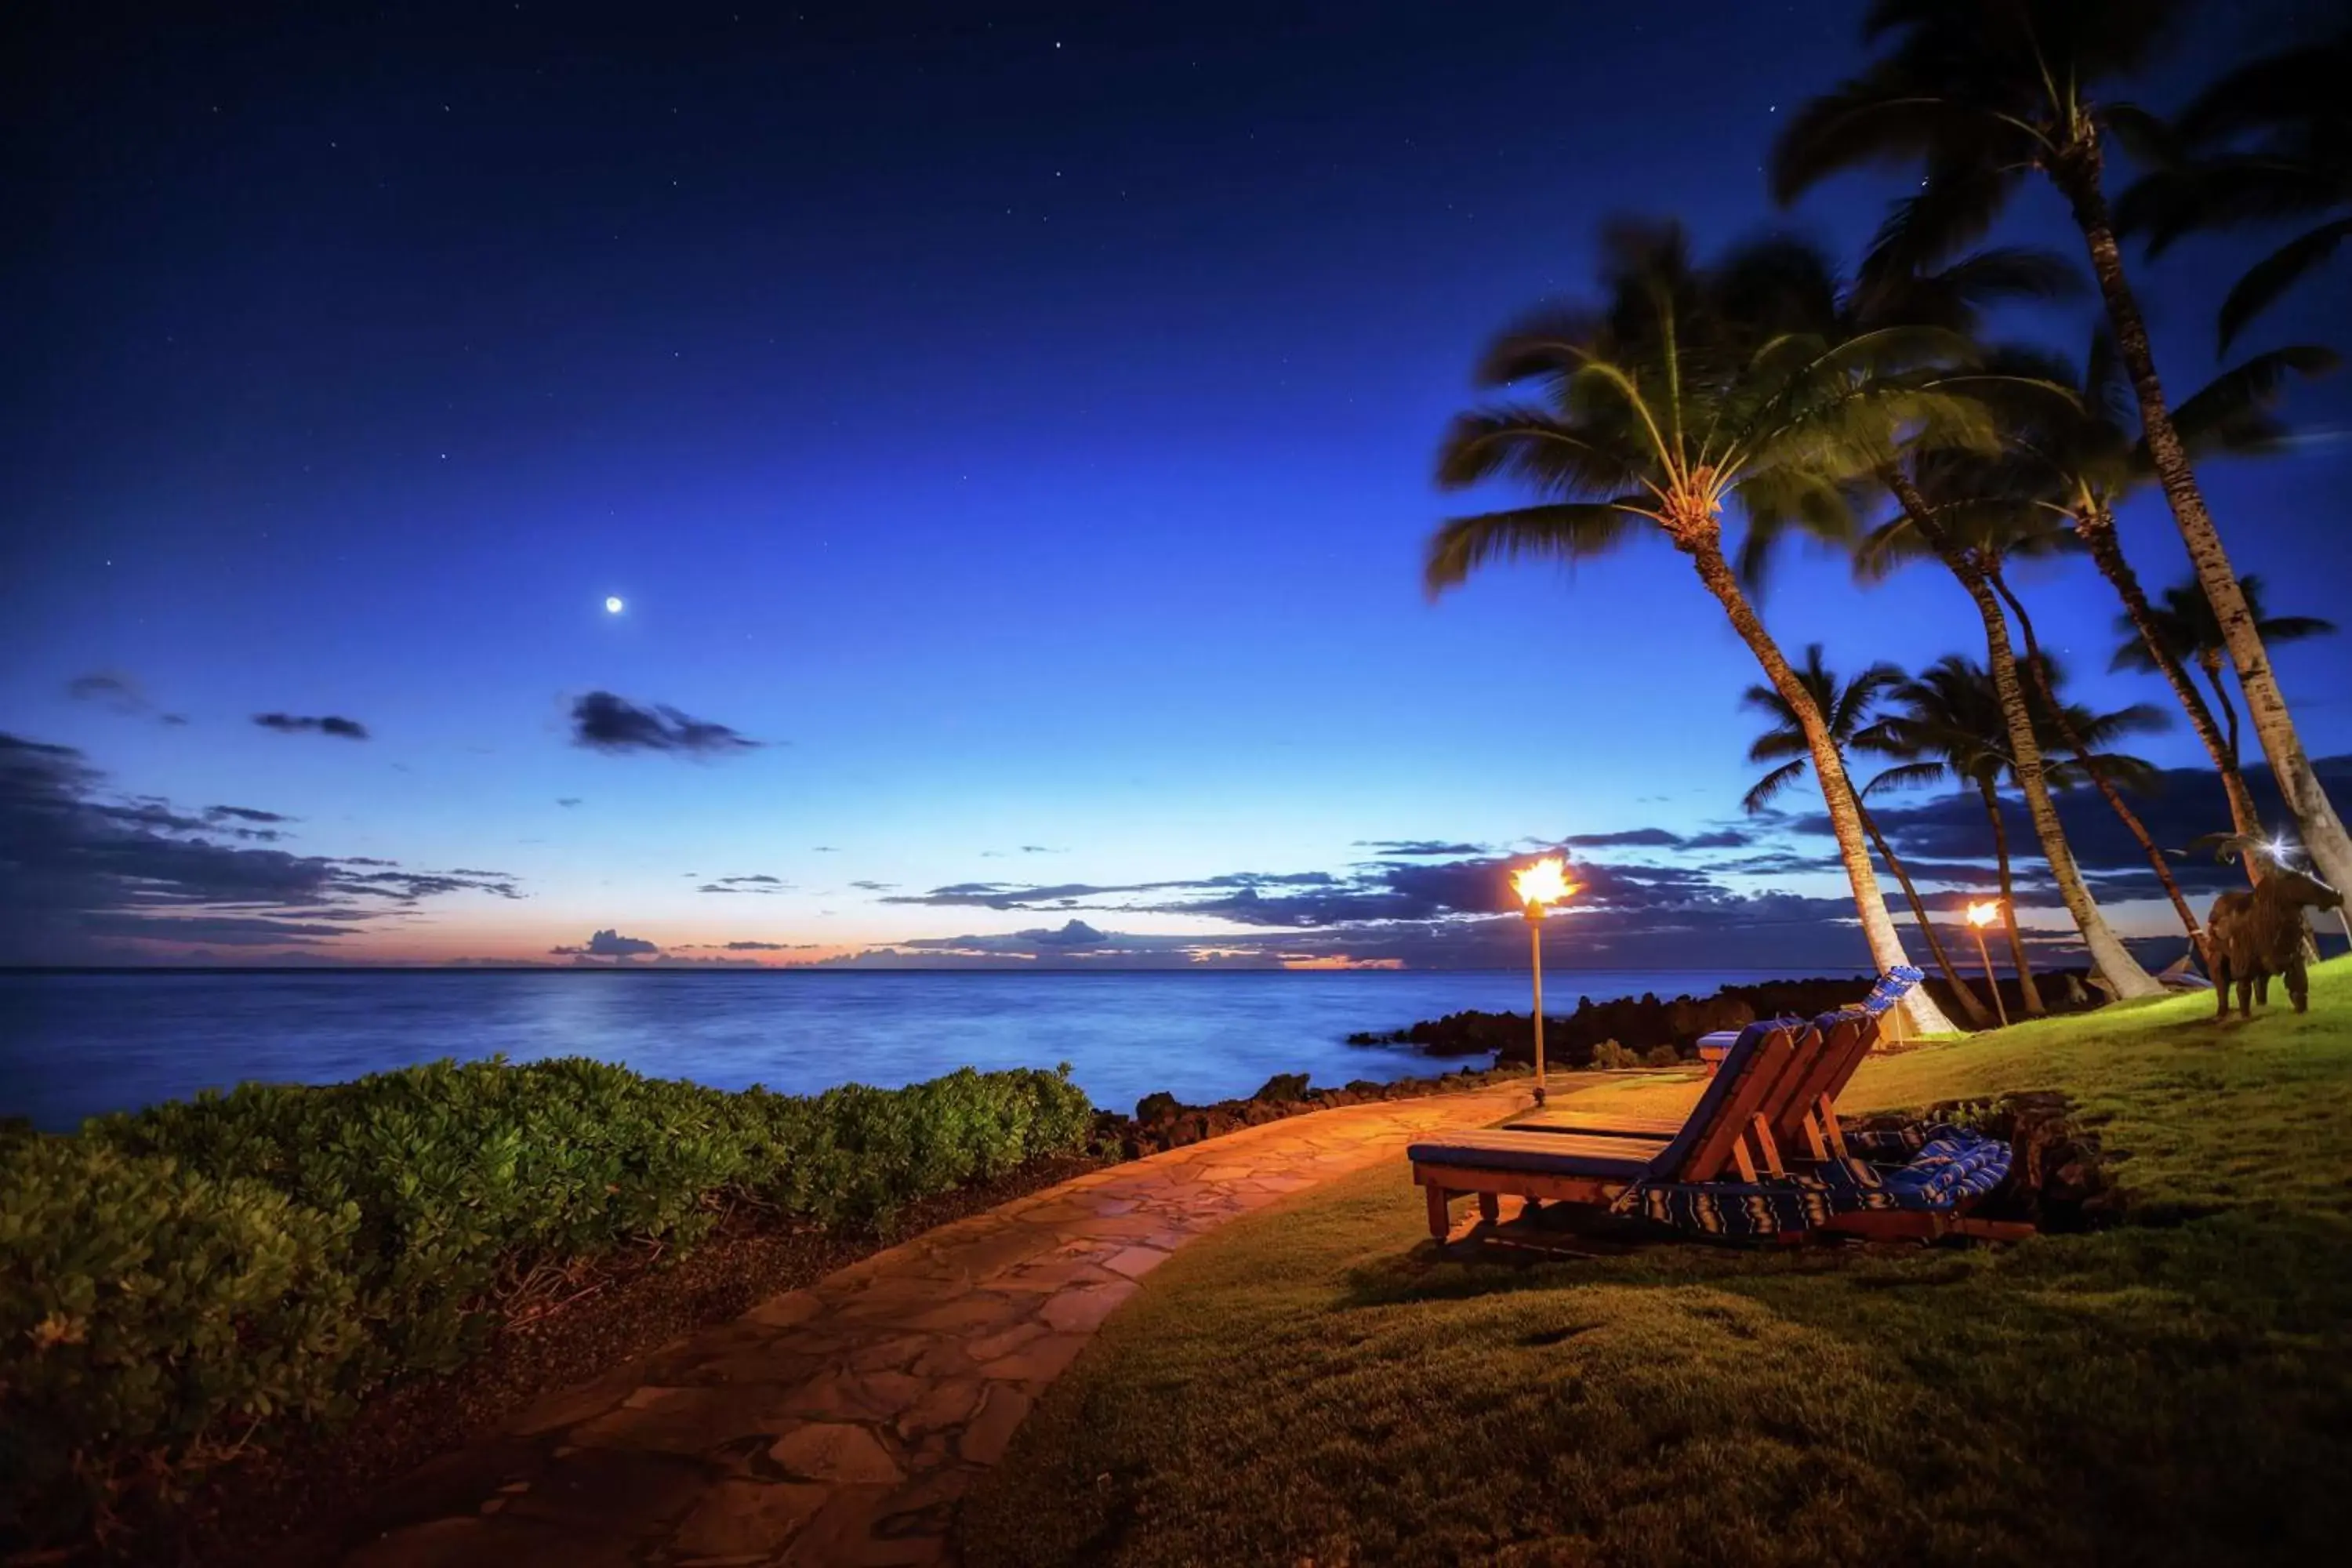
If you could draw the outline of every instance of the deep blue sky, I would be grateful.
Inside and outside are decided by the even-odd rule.
[[[1580,573],[1499,572],[1432,607],[1418,593],[1433,446],[1484,336],[1539,297],[1586,286],[1598,223],[1625,210],[1683,216],[1706,248],[1778,220],[1855,249],[1896,185],[1843,180],[1776,220],[1757,167],[1780,112],[1856,65],[1855,4],[1329,5],[761,7],[673,4],[302,6],[204,22],[75,4],[14,16],[0,507],[0,728],[18,739],[16,800],[80,803],[79,859],[17,863],[1,958],[545,955],[604,930],[685,958],[732,941],[804,959],[888,944],[1161,961],[1190,947],[1474,962],[1503,935],[1450,923],[1527,842],[1647,831],[1648,841],[1578,847],[1616,903],[1584,929],[1591,963],[1853,962],[1820,840],[1789,822],[1735,848],[1685,844],[1737,818],[1752,665],[1676,555],[1648,546]],[[2293,457],[2205,475],[2231,551],[2284,611],[2326,614],[2352,577],[2352,391],[2342,377],[2295,396],[2312,439]],[[1958,587],[1926,572],[1863,595],[1835,563],[1790,563],[1766,607],[1786,647],[1822,638],[1840,667],[1982,649]],[[2140,274],[2176,384],[2210,374],[2210,306],[2253,242],[2198,242]],[[2112,600],[2084,568],[2029,585],[2090,700],[2163,700],[2154,682],[2105,676]],[[600,689],[764,742],[710,756],[575,745],[572,704]],[[2346,644],[2286,649],[2279,664],[2314,752],[2352,752]],[[2297,6],[2219,16],[2144,95],[2159,104]],[[2352,342],[2344,289],[2311,287],[2260,340]],[[2153,584],[2183,574],[2168,519],[2137,506],[2126,541]],[[2001,237],[2076,245],[2039,190]],[[256,725],[268,713],[356,720],[369,739]],[[2221,811],[2185,773],[2171,813],[2187,831]],[[2072,309],[2015,322],[2078,345],[2089,318]],[[1475,847],[1399,861],[1367,845],[1412,839]],[[2202,760],[2185,730],[2142,748],[2168,765]]]

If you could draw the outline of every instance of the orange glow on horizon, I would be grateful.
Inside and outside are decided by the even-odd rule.
[[[1971,902],[1968,907],[1966,918],[1970,925],[1981,928],[1990,926],[1999,918],[2000,907],[1998,901]]]
[[[1398,958],[1352,958],[1343,954],[1306,957],[1283,956],[1280,960],[1283,969],[1292,971],[1402,970],[1403,961]]]

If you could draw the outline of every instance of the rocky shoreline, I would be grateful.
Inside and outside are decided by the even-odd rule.
[[[1165,1091],[1144,1097],[1131,1117],[1110,1111],[1096,1112],[1094,1147],[1106,1157],[1133,1159],[1194,1143],[1244,1128],[1340,1106],[1457,1093],[1526,1075],[1530,1069],[1512,1063],[1487,1068],[1465,1068],[1450,1073],[1384,1082],[1359,1079],[1339,1088],[1310,1089],[1307,1073],[1276,1075],[1248,1098],[1188,1107]]]
[[[1865,977],[1818,977],[1725,986],[1710,996],[1662,999],[1653,993],[1597,1003],[1583,995],[1570,1015],[1545,1015],[1547,1065],[1572,1068],[1665,1064],[1657,1054],[1669,1047],[1681,1058],[1695,1056],[1697,1039],[1707,1033],[1741,1028],[1757,1018],[1784,1016],[1810,1017],[1861,1000],[1872,983]],[[1361,1032],[1347,1037],[1353,1045],[1411,1045],[1435,1058],[1493,1054],[1497,1063],[1532,1064],[1532,1033],[1530,1015],[1466,1011],[1389,1032]],[[2036,975],[2047,1011],[2054,1015],[2089,1010],[2099,1000],[2084,984],[2086,970],[2062,968]],[[1948,984],[1932,976],[1924,985],[1948,1015],[1958,1015]],[[2015,980],[2003,980],[2000,992],[2013,1019],[2025,1016]]]

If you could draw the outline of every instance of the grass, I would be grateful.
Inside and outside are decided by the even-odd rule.
[[[2341,1560],[2352,1519],[2352,960],[2316,972],[2312,1013],[2217,1026],[2209,998],[2184,997],[2036,1024],[1868,1063],[1843,1100],[1850,1109],[1902,1108],[2012,1089],[2065,1089],[2099,1131],[2135,1205],[2124,1227],[1997,1248],[1756,1253],[1688,1245],[1528,1267],[1441,1260],[1427,1247],[1420,1197],[1400,1160],[1240,1221],[1175,1255],[1046,1394],[964,1510],[963,1546],[972,1564],[1309,1563],[2213,1563]],[[1580,1103],[1664,1110],[1695,1095],[1689,1080],[1609,1085]]]

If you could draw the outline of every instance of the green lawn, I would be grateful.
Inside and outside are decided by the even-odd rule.
[[[2065,1089],[2100,1131],[2136,1219],[2110,1232],[1968,1250],[1743,1252],[1690,1245],[1529,1268],[1441,1260],[1427,1247],[1421,1200],[1402,1160],[1236,1223],[1163,1265],[1042,1401],[964,1512],[963,1544],[972,1563],[2210,1563],[2343,1560],[2352,1550],[2352,961],[2316,972],[2313,1012],[2217,1027],[2209,998],[2179,998],[1926,1047],[1865,1066],[1843,1103],[1891,1109],[2015,1089]],[[1688,1100],[1691,1083],[1656,1080],[1596,1089],[1592,1104]]]

